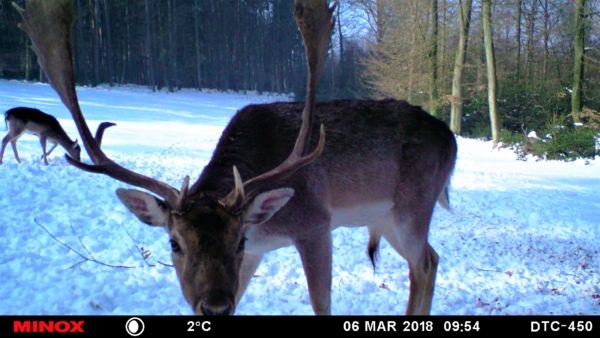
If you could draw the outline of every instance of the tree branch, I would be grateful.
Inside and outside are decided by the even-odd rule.
[[[80,243],[89,256],[83,254],[69,245],[62,241],[53,234],[43,225],[35,218],[33,218],[34,222],[46,232],[50,237],[63,246],[83,259],[83,260],[73,265],[68,269],[70,269],[87,262],[92,262],[104,266],[112,268],[127,268],[125,269],[135,268],[134,266],[118,265],[109,264],[98,260],[94,258],[91,254],[89,250],[83,243],[79,237],[78,238]]]

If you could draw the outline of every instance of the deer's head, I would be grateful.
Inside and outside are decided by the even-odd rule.
[[[289,188],[275,189],[260,193],[247,202],[240,176],[234,166],[234,174],[236,189],[225,198],[220,198],[201,193],[187,195],[188,188],[184,186],[181,190],[185,194],[175,207],[151,194],[139,190],[129,189],[117,189],[117,195],[123,204],[143,222],[149,225],[164,227],[169,235],[173,261],[184,296],[196,314],[217,315],[232,314],[235,310],[239,271],[244,254],[246,230],[252,226],[258,226],[267,221],[288,202],[295,192]]]
[[[69,147],[67,150],[70,156],[74,159],[78,161],[80,161],[81,157],[80,156],[81,152],[81,148],[77,140],[75,140]]]

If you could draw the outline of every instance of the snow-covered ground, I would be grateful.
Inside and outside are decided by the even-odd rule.
[[[431,242],[440,257],[432,314],[600,314],[600,160],[565,162],[518,161],[515,154],[506,149],[492,149],[489,142],[459,138],[459,157],[451,189],[452,212],[436,209],[430,233]],[[183,298],[173,268],[166,266],[170,261],[168,239],[163,230],[145,226],[125,210],[115,197],[114,190],[123,184],[105,177],[82,172],[68,165],[58,149],[51,155],[49,167],[42,164],[40,145],[34,136],[24,136],[18,144],[23,163],[17,165],[9,145],[0,171],[0,314],[192,314]],[[179,186],[184,175],[197,176],[207,162],[222,129],[237,109],[251,102],[268,102],[278,98],[263,96],[184,91],[173,94],[152,92],[142,88],[79,88],[80,101],[92,129],[103,120],[115,121],[119,125],[107,131],[104,143],[105,152],[122,165]],[[340,228],[334,232],[334,263],[332,294],[333,314],[403,314],[408,296],[407,265],[384,241],[377,270],[373,272],[365,252],[368,235],[365,228]],[[238,314],[312,314],[299,257],[291,247],[268,254],[261,265],[238,309]],[[57,116],[69,134],[75,138],[76,133],[67,111],[48,85],[0,80],[0,111],[19,105],[35,107]],[[142,257],[142,250],[152,255],[146,260]]]

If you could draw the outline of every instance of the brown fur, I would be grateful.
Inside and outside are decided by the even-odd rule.
[[[408,260],[416,279],[432,283],[431,271],[437,256],[427,243],[429,222],[436,200],[443,205],[447,199],[446,186],[452,172],[456,155],[456,143],[453,135],[444,123],[432,117],[421,109],[402,101],[385,100],[381,101],[334,101],[316,104],[315,123],[322,123],[326,126],[327,140],[322,156],[287,180],[266,185],[263,190],[285,187],[293,188],[296,193],[289,203],[268,222],[245,230],[257,234],[249,239],[248,247],[271,248],[267,242],[283,237],[297,247],[303,260],[315,311],[321,313],[329,313],[330,256],[330,230],[338,224],[329,224],[335,209],[348,208],[359,210],[366,203],[391,200],[392,206],[387,224],[370,224],[369,254],[373,262],[381,234],[388,240],[396,243],[399,251]],[[231,167],[235,165],[243,177],[252,177],[277,165],[286,157],[293,145],[298,128],[303,103],[277,103],[249,106],[238,112],[224,131],[211,160],[189,192],[189,201],[211,196],[215,201],[232,189]],[[413,301],[415,309],[409,309],[408,313],[428,313],[432,296],[415,286],[415,293],[421,293],[421,299]],[[181,228],[209,226],[199,219],[198,222],[181,222]],[[250,253],[255,257],[263,255],[266,251],[257,250]],[[404,242],[412,243],[408,248],[402,247]],[[245,288],[246,280],[241,280],[241,288]],[[314,127],[312,141],[317,138]],[[318,286],[311,287],[311,281]]]

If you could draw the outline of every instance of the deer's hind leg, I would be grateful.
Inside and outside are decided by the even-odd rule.
[[[407,261],[409,268],[410,291],[406,315],[429,315],[431,308],[436,274],[438,263],[438,255],[428,242],[428,231],[432,210],[424,210],[415,206],[408,206],[395,205],[377,228],[380,233],[401,256]]]
[[[14,135],[14,133],[9,130],[9,131],[2,141],[2,146],[0,152],[0,164],[2,164],[5,149],[9,142],[11,143],[11,147],[12,147],[15,158],[16,159],[18,163],[22,163],[19,157],[16,145],[17,138],[18,139],[21,135],[22,134]]]
[[[0,152],[0,164],[2,164],[4,153],[6,147],[10,141],[10,134],[8,134],[3,138],[1,147]]]

